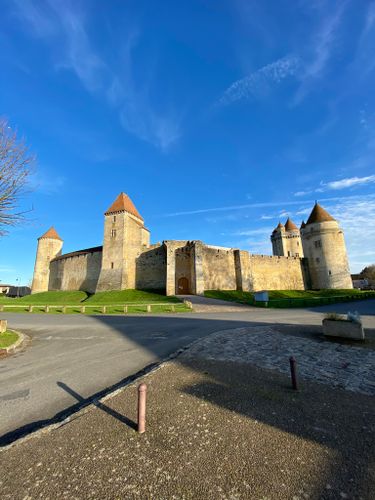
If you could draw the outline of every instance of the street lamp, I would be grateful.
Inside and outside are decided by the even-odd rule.
[[[19,288],[20,278],[18,278],[16,279],[17,285],[17,298],[19,298]]]

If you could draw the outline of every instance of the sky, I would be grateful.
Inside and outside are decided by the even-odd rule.
[[[182,3],[171,0],[36,0],[1,0],[0,37],[0,113],[26,142],[37,160],[29,188],[20,202],[20,209],[27,211],[28,220],[0,239],[0,281],[27,284],[32,278],[37,238],[53,225],[64,241],[64,252],[102,245],[104,212],[122,190],[129,195],[144,218],[154,243],[167,239],[202,240],[209,244],[240,248],[254,253],[271,254],[270,234],[275,226],[289,216],[298,224],[308,216],[316,199],[342,224],[352,273],[375,261],[375,0],[191,0]]]

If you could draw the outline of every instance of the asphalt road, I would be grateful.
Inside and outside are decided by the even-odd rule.
[[[317,325],[321,323],[322,313],[331,310],[339,311],[357,310],[363,315],[365,328],[375,328],[375,300],[327,306],[308,310],[303,309],[285,310],[250,308],[240,312],[135,316],[105,316],[21,314],[2,313],[2,318],[8,319],[9,327],[20,330],[30,337],[31,341],[25,349],[13,356],[0,359],[0,445],[6,444],[20,436],[57,418],[62,419],[66,414],[75,410],[78,404],[117,384],[151,364],[159,361],[195,340],[219,330],[266,323]],[[64,383],[72,388],[80,397],[75,397],[63,390]]]

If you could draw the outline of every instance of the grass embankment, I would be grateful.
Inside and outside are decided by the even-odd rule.
[[[0,349],[3,349],[8,347],[15,343],[18,339],[18,334],[12,331],[7,331],[5,332],[0,334]]]
[[[268,291],[269,297],[268,307],[286,308],[301,307],[310,307],[340,302],[370,298],[375,298],[375,291],[364,291],[353,289],[329,289],[325,290],[274,290]],[[237,302],[250,305],[255,305],[261,307],[265,304],[254,302],[254,292],[230,291],[209,290],[204,293],[206,297],[217,299]]]
[[[0,304],[4,305],[4,311],[11,312],[29,312],[29,306],[33,306],[33,312],[44,312],[45,305],[54,306],[62,306],[50,308],[49,313],[81,313],[81,306],[85,306],[85,314],[97,314],[103,313],[103,306],[106,306],[105,314],[115,314],[124,313],[124,306],[128,305],[128,313],[145,313],[147,304],[152,306],[152,312],[172,312],[172,303],[176,312],[185,312],[191,310],[175,296],[167,296],[157,293],[149,291],[131,290],[116,291],[101,292],[91,295],[81,291],[58,291],[44,292],[23,297],[11,299],[6,297],[0,297]],[[26,306],[14,308],[8,306],[17,306]]]

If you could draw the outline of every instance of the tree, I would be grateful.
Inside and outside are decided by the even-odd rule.
[[[25,192],[25,188],[31,175],[34,158],[29,152],[27,147],[22,139],[18,139],[16,131],[12,130],[8,124],[7,120],[0,118],[0,235],[6,235],[8,227],[17,225],[24,220],[25,211],[19,211],[19,202]]]
[[[370,280],[375,280],[375,264],[373,264],[366,267],[362,270],[360,274],[365,278],[369,279]]]

